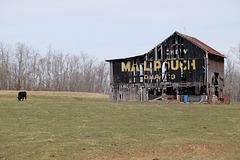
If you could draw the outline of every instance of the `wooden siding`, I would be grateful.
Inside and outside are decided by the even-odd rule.
[[[143,101],[155,98],[160,94],[163,100],[165,95],[171,95],[192,94],[197,95],[204,94],[211,95],[216,94],[219,98],[222,93],[224,85],[223,79],[224,75],[224,56],[220,56],[210,53],[203,48],[211,48],[203,43],[201,43],[201,47],[195,44],[202,42],[196,40],[193,42],[190,38],[176,32],[145,54],[138,56],[120,59],[111,60],[107,60],[110,64],[110,79],[112,91],[111,99],[116,101],[123,100],[137,100]],[[212,84],[213,78],[216,83]]]

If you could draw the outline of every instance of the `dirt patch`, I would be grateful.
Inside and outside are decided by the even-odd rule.
[[[52,158],[57,156],[53,155],[49,155],[49,157],[53,157]]]

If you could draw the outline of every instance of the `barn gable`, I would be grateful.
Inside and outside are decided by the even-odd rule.
[[[209,88],[217,84],[221,84],[221,89],[217,88],[213,89],[211,93],[220,97],[223,91],[223,83],[224,69],[223,65],[225,56],[210,47],[197,39],[177,32],[174,32],[173,34],[146,53],[138,56],[123,58],[119,59],[105,60],[110,63],[110,80],[112,89],[112,100],[148,100],[152,97],[160,96],[161,97],[165,94],[176,97],[181,94],[198,95],[203,94],[210,95]],[[209,82],[217,78],[219,82],[211,85]],[[210,66],[208,62],[212,62]]]

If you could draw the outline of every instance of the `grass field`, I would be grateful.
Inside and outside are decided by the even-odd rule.
[[[43,160],[47,159],[54,160],[115,159],[125,159],[123,160],[142,159],[150,160],[157,159],[197,159],[209,160],[216,159],[240,159],[240,104],[238,103],[227,105],[223,104],[219,105],[205,104],[174,104],[141,102],[110,102],[107,95],[84,93],[62,92],[28,92],[28,97],[27,101],[17,101],[17,91],[0,91],[0,159],[13,160],[21,159],[24,160]]]

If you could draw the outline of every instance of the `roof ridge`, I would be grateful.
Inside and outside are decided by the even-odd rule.
[[[205,50],[210,53],[214,55],[220,56],[221,57],[226,58],[226,56],[225,56],[208,45],[196,38],[188,35],[177,32],[175,33],[177,33],[181,36],[187,39],[196,45],[204,50]]]

